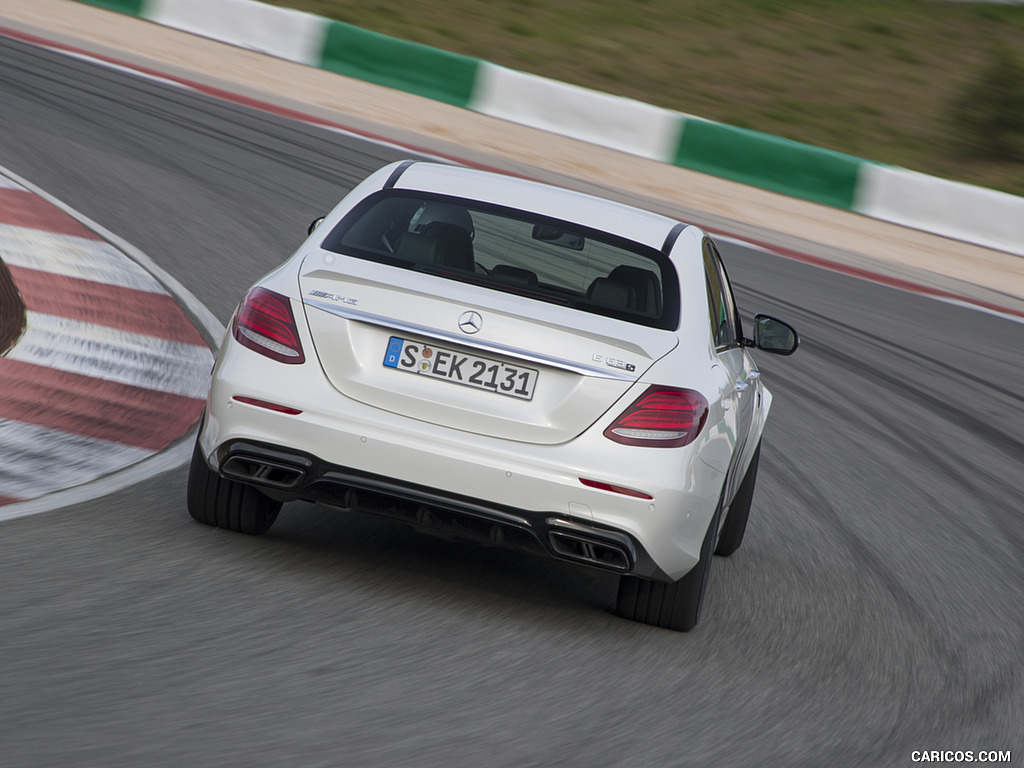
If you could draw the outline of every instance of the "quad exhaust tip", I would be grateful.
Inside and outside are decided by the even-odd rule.
[[[301,468],[281,462],[270,461],[264,458],[236,454],[227,458],[221,468],[221,474],[228,478],[256,485],[283,490],[289,490],[298,487],[306,476],[306,471]]]
[[[566,560],[616,572],[630,572],[636,563],[635,552],[627,536],[611,531],[599,531],[557,518],[547,518],[548,549],[551,554]],[[296,490],[309,480],[313,467],[310,461],[301,456],[291,457],[279,451],[264,451],[259,447],[238,445],[221,461],[220,474],[224,477],[258,487],[287,492]],[[353,501],[346,495],[346,504]],[[501,538],[492,533],[491,538]]]
[[[561,531],[549,531],[549,542],[553,551],[563,558],[615,571],[628,571],[632,566],[632,559],[626,549],[614,543],[578,534]]]

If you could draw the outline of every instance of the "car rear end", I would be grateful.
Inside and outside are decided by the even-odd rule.
[[[308,499],[330,506],[364,508],[426,528],[506,546],[528,546],[573,562],[665,581],[677,580],[694,566],[722,489],[723,473],[699,458],[716,436],[708,373],[701,362],[708,346],[678,331],[692,280],[684,282],[664,245],[681,230],[667,219],[558,190],[435,166],[391,167],[375,175],[340,204],[293,257],[249,292],[233,319],[213,376],[207,416],[199,445],[212,470],[280,500]]]

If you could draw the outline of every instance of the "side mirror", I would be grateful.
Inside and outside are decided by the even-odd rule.
[[[313,220],[309,225],[307,231],[307,235],[312,235],[315,229],[317,229],[322,222],[324,221],[325,217],[321,216]]]
[[[755,316],[753,346],[770,353],[782,355],[792,355],[797,349],[801,340],[794,328],[784,322],[766,315],[759,314]]]

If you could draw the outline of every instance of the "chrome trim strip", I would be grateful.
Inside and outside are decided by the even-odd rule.
[[[638,377],[629,375],[610,368],[601,368],[582,364],[480,339],[403,321],[390,317],[386,317],[310,299],[303,298],[303,304],[346,319],[378,326],[389,329],[442,339],[458,345],[518,358],[584,375],[622,381],[635,382]]]

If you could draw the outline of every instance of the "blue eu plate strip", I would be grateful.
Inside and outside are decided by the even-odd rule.
[[[388,367],[397,368],[400,355],[402,351],[404,342],[403,339],[396,337],[391,337],[388,346],[384,362],[384,366]]]

